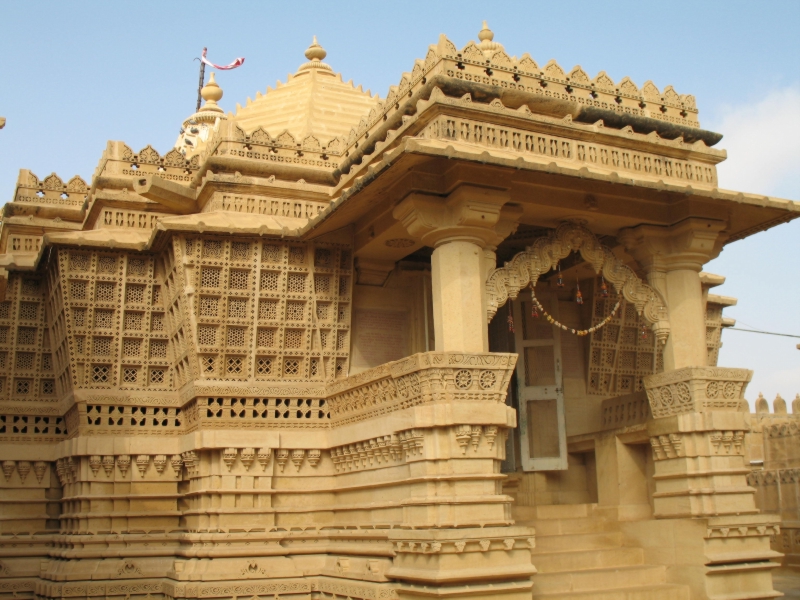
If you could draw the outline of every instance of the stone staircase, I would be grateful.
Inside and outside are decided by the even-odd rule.
[[[644,552],[642,548],[622,546],[622,535],[616,522],[603,516],[603,511],[594,504],[571,504],[573,505],[514,506],[513,511],[517,524],[534,526],[536,530],[536,547],[532,554],[532,561],[538,572],[534,577],[533,598],[545,600],[690,600],[689,588],[685,586],[666,583],[666,566],[644,564]]]

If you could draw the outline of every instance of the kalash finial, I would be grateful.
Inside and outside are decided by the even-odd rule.
[[[491,59],[492,55],[496,52],[504,49],[502,44],[493,41],[494,33],[489,29],[486,21],[484,19],[483,23],[483,27],[478,35],[480,41],[478,46],[487,59]]]
[[[327,53],[322,47],[318,44],[316,36],[314,34],[312,43],[309,47],[305,52],[305,57],[311,61],[316,60],[321,61],[326,57]]]
[[[495,34],[488,28],[487,21],[483,20],[482,30],[479,32],[478,37],[481,42],[485,40],[492,41]]]
[[[201,107],[200,112],[206,111],[210,111],[222,113],[225,112],[216,104],[223,96],[223,91],[215,80],[215,74],[212,70],[210,74],[209,80],[203,87],[200,92],[202,97],[205,101],[205,104]]]
[[[310,72],[314,71],[319,72],[330,72],[332,71],[330,66],[321,61],[327,56],[327,52],[319,44],[315,35],[313,39],[312,43],[304,53],[309,62],[305,63],[299,67],[298,74],[304,72]]]

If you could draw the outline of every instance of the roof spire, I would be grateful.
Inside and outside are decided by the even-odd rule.
[[[216,103],[222,98],[223,94],[222,90],[215,80],[215,74],[212,70],[210,74],[209,80],[203,87],[200,92],[202,97],[205,101],[205,104],[201,107],[199,112],[210,111],[222,113],[225,112]]]

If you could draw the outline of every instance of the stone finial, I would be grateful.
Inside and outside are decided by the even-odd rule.
[[[774,414],[787,414],[787,405],[785,400],[778,393],[773,402],[773,410]]]
[[[325,50],[318,42],[316,36],[313,36],[312,44],[307,49],[304,53],[309,62],[305,63],[298,68],[298,73],[315,70],[328,71],[332,71],[331,67],[322,61],[327,56],[327,52]]]
[[[491,59],[492,55],[498,51],[505,49],[500,43],[493,41],[494,37],[494,33],[489,29],[486,20],[483,21],[483,26],[478,35],[480,41],[478,46],[487,59]]]
[[[205,101],[205,104],[201,107],[200,112],[206,111],[210,111],[222,113],[224,111],[216,104],[223,96],[223,91],[215,80],[215,74],[212,70],[210,74],[209,80],[203,87],[200,92],[202,97]]]
[[[756,413],[769,413],[769,406],[767,401],[761,392],[758,397],[755,404]]]
[[[792,413],[800,415],[800,394],[796,394],[796,396],[792,403]]]
[[[479,40],[482,42],[485,40],[492,41],[494,37],[494,33],[488,28],[487,21],[483,20],[482,24],[482,28],[478,35]]]
[[[312,43],[304,53],[305,57],[309,60],[317,60],[321,61],[327,56],[327,52],[318,44],[316,36],[314,34]]]

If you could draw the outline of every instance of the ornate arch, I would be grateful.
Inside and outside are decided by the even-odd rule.
[[[534,286],[541,275],[557,267],[558,262],[574,251],[579,251],[583,259],[592,265],[596,273],[603,275],[626,300],[634,305],[636,309],[651,325],[657,339],[663,343],[668,338],[670,329],[666,302],[660,293],[637,277],[633,270],[624,264],[583,225],[571,222],[564,222],[554,232],[537,239],[533,245],[517,255],[503,267],[491,271],[486,282],[487,306],[487,315],[489,322],[507,300],[516,298],[519,292],[529,285]]]

